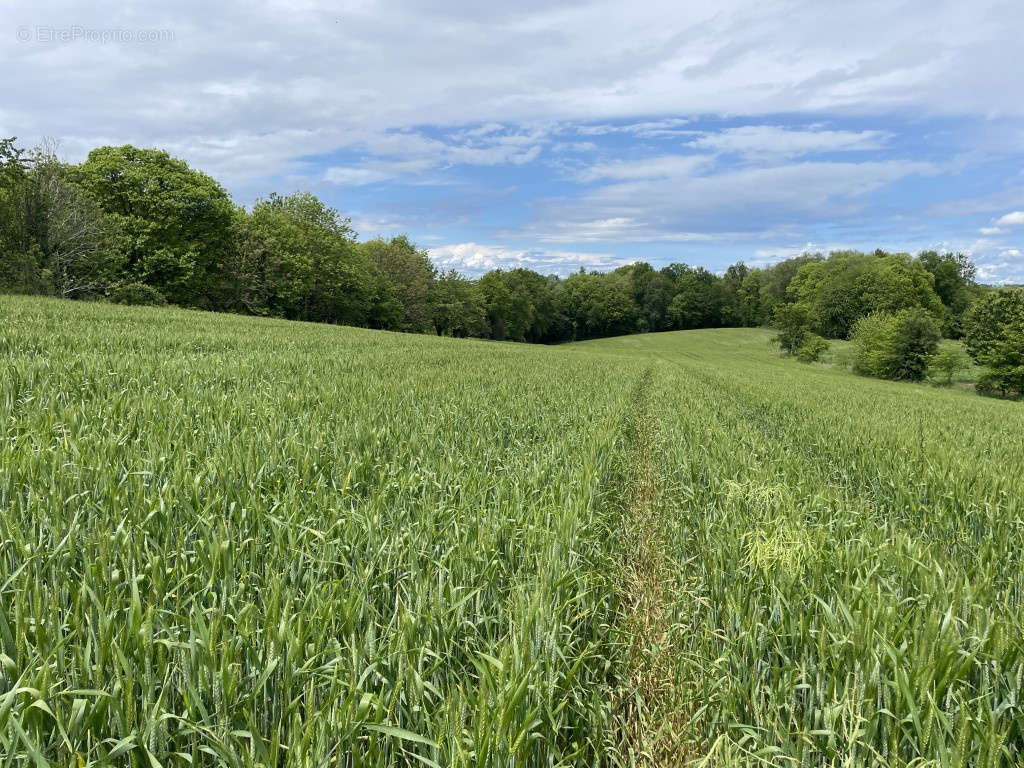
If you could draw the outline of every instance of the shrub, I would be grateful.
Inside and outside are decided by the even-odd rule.
[[[806,363],[811,363],[820,361],[821,357],[829,348],[829,342],[822,337],[816,334],[808,333],[805,339],[796,352],[796,356],[799,361]]]
[[[873,313],[858,320],[855,324],[851,333],[854,352],[852,369],[857,373],[870,376],[884,377],[889,368],[889,351],[892,345],[893,327],[893,317],[885,313]]]
[[[854,370],[862,374],[881,378],[919,381],[923,379],[932,356],[936,353],[941,336],[935,319],[923,309],[915,308],[892,313],[873,313],[859,320],[854,327],[851,337],[855,347]]]
[[[929,377],[950,386],[954,376],[958,373],[969,369],[971,361],[960,345],[955,343],[949,343],[941,347],[931,360],[929,367]]]
[[[809,319],[806,310],[796,304],[786,304],[778,307],[775,312],[774,324],[779,333],[772,340],[785,354],[796,354],[810,334],[809,327]]]
[[[108,299],[115,303],[129,305],[151,305],[160,306],[168,304],[165,298],[160,291],[153,287],[143,283],[130,281],[114,284],[107,292]]]
[[[1024,384],[1015,385],[1006,376],[1004,372],[998,372],[988,369],[978,379],[976,386],[978,393],[986,396],[1011,399],[1019,399],[1024,391]],[[1024,367],[1018,374],[1020,381],[1024,382]]]

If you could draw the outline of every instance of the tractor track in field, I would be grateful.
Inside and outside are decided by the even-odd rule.
[[[659,465],[660,449],[658,421],[651,404],[651,392],[654,385],[653,369],[648,367],[637,382],[625,417],[621,449],[622,467],[622,579],[620,599],[621,624],[627,647],[627,669],[620,682],[615,702],[615,720],[620,764],[632,766],[677,766],[685,762],[681,737],[686,722],[675,671],[671,613],[671,588],[676,579],[670,564],[664,518],[663,482]]]

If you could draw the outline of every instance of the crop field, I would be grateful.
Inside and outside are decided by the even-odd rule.
[[[721,329],[632,336],[553,347],[438,338],[186,311],[0,297],[0,766],[851,766],[1018,766],[1024,763],[1024,406],[967,392],[859,378],[833,366],[807,366],[776,356],[765,331]]]

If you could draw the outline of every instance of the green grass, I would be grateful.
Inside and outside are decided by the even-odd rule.
[[[1018,766],[1024,754],[1024,409],[961,391],[881,382],[778,358],[760,330],[716,330],[624,337],[553,348],[433,338],[183,311],[0,297],[0,766],[93,765],[173,766],[608,765],[705,761],[708,765]]]

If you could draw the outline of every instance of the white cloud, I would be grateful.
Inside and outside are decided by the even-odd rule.
[[[998,227],[983,227],[979,229],[979,233],[983,235],[988,236],[997,235],[1006,233],[1006,230]]]
[[[744,262],[753,267],[765,267],[807,253],[821,253],[826,254],[835,250],[851,249],[851,246],[843,245],[828,245],[811,242],[807,242],[801,246],[789,245],[773,247],[764,247],[755,249],[752,257]]]
[[[993,284],[1024,284],[1024,252],[1018,248],[1002,248],[986,253],[975,255],[975,260],[977,267],[977,275],[979,280]]]
[[[994,227],[1015,227],[1024,225],[1024,211],[1013,211],[1002,216],[994,222]]]
[[[527,268],[543,274],[558,274],[563,276],[582,268],[607,270],[630,263],[636,259],[621,258],[605,253],[510,248],[505,246],[487,245],[469,242],[439,246],[428,249],[431,259],[440,267],[446,269],[453,268],[467,275],[478,275],[493,269]]]
[[[488,166],[505,164],[522,165],[534,161],[542,151],[541,145],[548,140],[541,132],[494,134],[501,126],[493,125],[481,126],[487,130],[468,130],[459,132],[449,140],[435,139],[409,132],[390,132],[351,139],[350,145],[371,154],[369,158],[355,165],[330,166],[324,171],[323,180],[339,186],[358,186],[403,177],[406,182],[413,182],[416,176],[426,171],[458,164]],[[431,183],[444,183],[435,178]]]
[[[602,219],[577,221],[569,220],[558,220],[547,223],[540,223],[532,233],[540,242],[555,243],[610,242],[644,243],[659,242],[708,242],[714,240],[717,236],[704,232],[694,232],[674,230],[659,230],[643,219],[619,216]]]
[[[685,128],[691,121],[687,118],[666,118],[664,119],[623,124],[612,123],[579,125],[575,131],[582,135],[604,135],[614,133],[628,133],[644,139],[662,138],[685,135],[693,132]]]
[[[939,170],[931,163],[898,160],[861,162],[799,162],[753,167],[727,168],[714,173],[707,172],[705,158],[686,155],[594,166],[580,174],[585,179],[606,179],[610,182],[595,188],[576,201],[550,200],[528,232],[544,242],[606,241],[611,242],[692,242],[742,233],[762,232],[808,218],[854,221],[871,202],[869,195],[888,184],[913,175],[931,175]]]
[[[66,0],[45,3],[15,0],[3,12],[12,24],[170,30],[173,38],[158,43],[19,42],[14,34],[0,37],[0,64],[19,75],[5,83],[4,130],[32,144],[44,135],[61,137],[74,160],[88,147],[110,141],[169,147],[239,189],[303,166],[300,158],[364,144],[423,125],[454,126],[480,123],[474,137],[501,136],[505,126],[558,121],[585,123],[595,135],[610,121],[628,121],[618,129],[641,139],[685,135],[687,114],[751,115],[837,112],[875,115],[896,109],[928,114],[1021,116],[1024,102],[1007,96],[1024,77],[1024,58],[1014,55],[1024,24],[1024,6],[999,0],[891,4],[882,0],[824,7],[814,0],[729,0],[705,5],[664,0],[623,5],[590,0],[552,6],[537,0],[514,4],[382,2],[244,4],[184,0],[172,9],[135,7],[104,0],[86,6]],[[533,144],[515,151],[466,146],[465,162],[528,162],[538,151]],[[234,143],[230,152],[216,148],[224,140]]]
[[[348,167],[335,166],[327,168],[324,174],[325,181],[343,186],[356,186],[368,184],[388,179],[390,175],[381,171],[376,171],[368,168]]]
[[[578,173],[579,181],[588,182],[605,179],[616,180],[625,180],[671,178],[690,175],[710,162],[710,158],[704,155],[673,155],[653,157],[630,161],[617,161],[595,164]]]
[[[831,130],[798,130],[768,125],[750,125],[732,128],[716,133],[707,133],[689,142],[694,147],[718,152],[788,157],[817,153],[875,150],[884,147],[889,137],[883,132],[871,130],[859,131]]]

